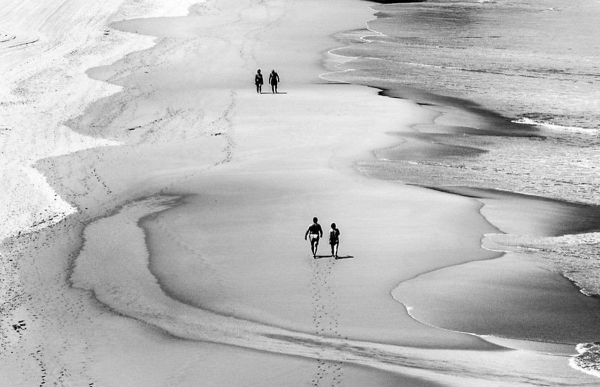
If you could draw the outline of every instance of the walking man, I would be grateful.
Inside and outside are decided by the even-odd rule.
[[[306,231],[304,239],[310,238],[311,248],[312,253],[314,259],[316,256],[319,240],[323,236],[323,232],[321,227],[318,223],[318,218],[314,216],[313,222]]]
[[[273,69],[269,76],[269,84],[271,85],[272,89],[272,93],[277,93],[277,86],[280,80],[278,75],[276,71],[274,70]]]
[[[255,77],[255,82],[257,93],[261,93],[262,92],[263,78],[262,74],[260,69],[258,69],[256,74]]]

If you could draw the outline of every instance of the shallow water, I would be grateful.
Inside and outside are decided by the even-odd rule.
[[[586,1],[467,2],[435,1],[431,2],[377,6],[379,18],[368,25],[373,31],[354,31],[341,37],[350,45],[334,53],[359,58],[346,65],[353,70],[326,76],[327,78],[396,89],[392,94],[436,105],[432,109],[455,116],[461,107],[484,118],[465,123],[462,117],[448,120],[448,114],[436,120],[437,128],[415,127],[419,133],[428,133],[428,141],[476,149],[475,155],[421,160],[414,164],[392,159],[395,177],[408,181],[428,170],[431,182],[420,180],[421,184],[450,185],[465,185],[499,189],[583,203],[600,204],[597,194],[600,186],[597,170],[600,166],[599,148],[600,92],[596,84],[600,76],[600,45],[595,38],[600,35],[600,4]],[[537,137],[527,140],[509,137],[480,137],[473,134],[486,134],[481,129],[517,134],[518,126],[538,129]],[[449,135],[440,124],[465,126],[458,137]],[[416,88],[448,98],[416,93],[410,88]]]
[[[431,125],[414,126],[415,134],[399,136],[399,147],[377,151],[378,161],[358,163],[359,170],[379,178],[436,187],[463,186],[500,190],[590,205],[591,214],[600,203],[600,178],[598,172],[600,165],[600,89],[596,86],[600,78],[600,33],[600,3],[582,0],[565,2],[556,0],[496,1],[454,1],[435,0],[419,3],[376,5],[377,19],[368,24],[369,29],[352,31],[338,35],[348,46],[333,53],[355,59],[345,64],[346,71],[324,75],[327,79],[364,84],[386,89],[386,95],[411,99],[440,113]],[[587,295],[600,295],[600,264],[598,223],[587,230],[578,230],[566,235],[539,237],[506,234],[488,235],[485,243],[499,250],[523,252],[534,259],[542,259],[551,264],[557,272],[571,280]],[[597,346],[580,346],[583,355],[571,361],[571,365],[586,372],[598,374]],[[414,152],[410,145],[416,143],[429,146],[427,152]]]

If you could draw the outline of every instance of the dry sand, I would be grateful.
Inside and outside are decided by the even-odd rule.
[[[44,153],[28,143],[28,136],[11,137],[25,154],[21,166],[44,176],[36,187],[9,190],[30,206],[12,211],[34,214],[53,199],[65,208],[52,217],[53,227],[36,227],[4,241],[3,257],[4,276],[13,282],[4,289],[0,385],[165,386],[302,385],[325,386],[492,386],[541,384],[590,385],[596,380],[568,367],[568,358],[493,344],[477,336],[440,329],[415,321],[391,294],[394,288],[428,272],[501,255],[480,246],[485,233],[501,232],[480,214],[481,200],[368,178],[355,171],[356,160],[374,160],[373,150],[397,146],[398,137],[385,134],[391,130],[410,132],[413,125],[431,123],[432,113],[412,102],[380,97],[375,89],[327,82],[318,76],[341,60],[325,53],[338,44],[329,36],[338,31],[360,28],[373,16],[366,3],[355,1],[249,1],[219,0],[192,6],[189,16],[165,17],[181,11],[150,2],[117,3],[102,17],[94,17],[82,1],[65,2],[66,6],[47,16],[45,9],[29,10],[50,26],[60,23],[70,37],[75,27],[64,25],[75,8],[83,21],[75,26],[96,30],[96,40],[72,43],[86,48],[88,56],[67,50],[56,57],[78,59],[46,86],[47,73],[30,59],[10,57],[17,63],[29,63],[31,75],[13,74],[14,88],[28,83],[46,91],[63,84],[77,104],[57,94],[34,93],[22,108],[61,106],[45,128],[60,140],[44,141]],[[330,258],[325,240],[315,260],[302,236],[313,216],[319,216],[324,227],[335,220],[341,230],[340,260]],[[280,94],[257,95],[251,82],[256,69],[277,69],[281,77]],[[13,229],[25,229],[36,217],[30,215]],[[49,63],[57,59],[33,52]],[[8,178],[18,181],[17,167]],[[25,329],[11,328],[23,320]],[[103,46],[106,35],[114,40]]]

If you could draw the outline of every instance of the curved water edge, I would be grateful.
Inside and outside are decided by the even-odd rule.
[[[155,196],[130,203],[119,209],[114,215],[94,221],[84,230],[84,244],[76,260],[70,280],[74,287],[88,291],[103,305],[112,311],[158,328],[176,337],[194,340],[225,344],[258,350],[309,358],[346,362],[431,380],[437,380],[441,374],[449,384],[459,386],[476,385],[481,378],[492,381],[498,378],[505,380],[509,379],[516,383],[524,382],[514,371],[518,366],[513,359],[504,357],[501,350],[496,356],[493,351],[487,352],[493,357],[497,356],[503,364],[490,366],[475,361],[480,356],[477,351],[445,350],[436,351],[340,338],[333,338],[297,332],[257,323],[242,319],[221,315],[184,304],[170,297],[162,291],[161,286],[148,267],[149,258],[144,232],[140,225],[141,219],[168,210],[181,203],[181,197],[165,196]],[[536,381],[543,384],[546,379],[544,372],[527,375],[527,382]]]
[[[597,363],[600,358],[600,352],[598,343],[588,343],[572,344],[549,341],[541,339],[537,340],[527,339],[513,335],[502,336],[497,334],[483,334],[476,331],[470,331],[453,328],[443,328],[440,324],[428,322],[428,319],[420,317],[417,312],[429,307],[426,301],[424,304],[415,304],[415,308],[405,301],[404,302],[405,295],[400,292],[401,287],[411,284],[411,280],[400,283],[398,286],[391,294],[394,299],[404,306],[409,316],[419,323],[438,329],[466,334],[475,336],[496,345],[516,350],[528,352],[533,352],[563,358],[568,358],[568,363],[572,368],[590,375],[600,377],[600,368]],[[423,286],[419,286],[416,291],[424,291]],[[451,301],[447,307],[452,308]],[[572,324],[578,324],[575,320]],[[441,269],[442,274],[445,269]],[[444,313],[443,310],[438,313]]]
[[[598,256],[597,247],[600,234],[596,232],[588,233],[585,228],[597,230],[598,226],[597,220],[590,219],[585,227],[585,221],[569,231],[568,221],[561,227],[545,230],[553,234],[560,230],[557,236],[537,236],[506,233],[486,234],[482,239],[482,247],[487,250],[501,252],[503,256],[486,261],[490,262],[502,260],[504,255],[512,253],[522,255],[522,260],[533,259],[532,264],[547,267],[553,272],[569,281],[575,290],[587,297],[592,297],[596,300],[600,291],[599,281],[600,275],[600,264],[590,267],[589,256]],[[404,306],[410,316],[418,322],[440,329],[474,335],[492,343],[510,348],[569,357],[569,365],[573,368],[593,376],[600,376],[598,343],[567,344],[540,339],[523,339],[529,334],[513,336],[509,334],[504,336],[494,334],[443,328],[420,317],[415,313],[415,309],[420,310],[431,306],[406,303],[401,289],[410,282],[432,274],[440,275],[445,278],[443,273],[449,269],[463,271],[470,263],[440,269],[430,273],[424,273],[413,279],[400,283],[392,292],[392,296]],[[480,213],[494,225],[497,214],[485,214],[486,201],[480,198],[486,195],[474,190],[463,191],[443,188],[441,190],[461,195],[469,195],[482,203]],[[588,206],[571,203],[561,203],[560,205],[573,208],[574,214]],[[590,323],[587,320],[584,326],[593,327],[598,326],[598,321]],[[562,306],[569,302],[553,300]],[[572,321],[570,327],[577,325],[579,321]],[[416,291],[424,291],[423,286],[419,286]],[[595,303],[589,307],[598,309],[598,305]],[[520,219],[527,218],[526,214],[522,214]],[[564,291],[571,291],[566,285]],[[500,270],[492,266],[490,270]],[[503,197],[511,193],[502,193]],[[510,313],[521,313],[516,310]],[[593,212],[589,216],[594,219]],[[448,274],[456,278],[456,274]]]

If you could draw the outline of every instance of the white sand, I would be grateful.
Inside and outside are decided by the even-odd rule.
[[[390,146],[398,140],[384,133],[429,120],[431,113],[412,103],[379,97],[374,89],[328,83],[319,78],[324,53],[337,45],[328,35],[338,31],[362,27],[373,15],[365,3],[354,1],[244,1],[220,0],[193,7],[191,17],[127,20],[112,25],[118,29],[161,37],[151,49],[151,38],[109,28],[107,23],[138,17],[175,15],[180,11],[154,3],[115,3],[102,12],[76,1],[48,15],[46,9],[29,9],[52,31],[63,31],[47,40],[58,43],[63,35],[91,37],[62,50],[39,48],[32,60],[10,57],[30,70],[9,75],[11,91],[30,81],[38,92],[24,103],[2,107],[10,117],[31,117],[25,110],[53,112],[36,131],[10,131],[11,142],[4,146],[24,153],[14,171],[35,165],[65,202],[63,213],[78,209],[72,216],[53,218],[57,225],[7,240],[2,254],[3,274],[13,282],[3,290],[8,307],[3,311],[0,385],[34,385],[143,386],[324,385],[495,386],[563,383],[582,386],[593,378],[570,369],[566,358],[500,348],[478,338],[418,324],[390,294],[396,284],[432,270],[496,256],[479,245],[484,233],[497,231],[478,213],[481,205],[477,200],[362,177],[352,168],[357,160],[372,159],[372,150]],[[324,226],[335,220],[342,230],[340,253],[348,259],[312,258],[303,232],[315,214]],[[42,209],[58,213],[51,191],[40,182],[34,186],[6,190],[27,207],[16,211],[30,218],[12,227],[19,230]],[[274,66],[281,75],[280,95],[256,95],[251,81],[258,66],[267,74]],[[56,78],[43,70],[69,57],[72,61],[56,64]],[[30,181],[17,172],[9,172],[9,181]],[[32,120],[14,123],[15,128],[31,127]],[[84,22],[72,23],[74,9]],[[42,141],[38,135],[42,128],[50,139]],[[22,319],[27,329],[11,328]],[[328,247],[323,240],[319,251],[322,256]]]

